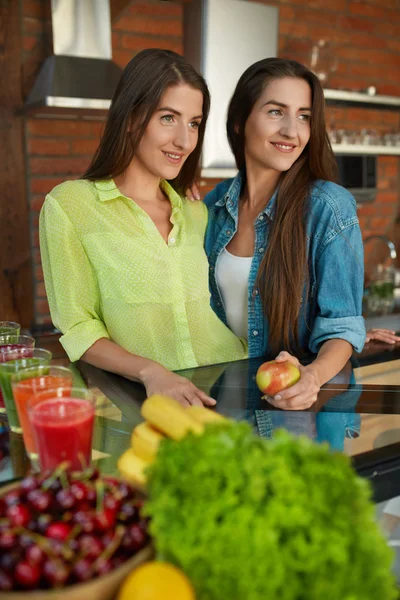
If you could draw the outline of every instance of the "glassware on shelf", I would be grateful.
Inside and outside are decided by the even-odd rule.
[[[338,64],[338,60],[330,42],[324,39],[320,39],[317,43],[312,46],[309,64],[310,64],[310,68],[316,75],[320,81],[323,87],[328,87],[328,81],[332,74],[337,70]]]
[[[373,271],[368,285],[365,291],[364,302],[368,315],[372,315],[381,314],[379,315],[389,314],[394,311],[395,301],[394,295],[395,281],[395,270],[393,266],[386,266],[380,263]]]

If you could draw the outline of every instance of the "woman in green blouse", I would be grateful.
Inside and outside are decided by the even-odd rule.
[[[142,382],[148,394],[159,393],[171,395],[183,404],[215,404],[213,400],[187,380],[170,371],[245,358],[247,349],[244,341],[239,339],[220,321],[211,308],[208,284],[208,262],[203,247],[208,212],[203,203],[190,203],[181,194],[193,180],[201,151],[210,101],[206,81],[180,56],[170,51],[154,49],[140,52],[125,68],[113,99],[101,143],[82,180],[66,182],[54,188],[47,197],[40,215],[40,243],[45,282],[53,322],[63,333],[61,341],[71,361],[81,359],[96,366]]]

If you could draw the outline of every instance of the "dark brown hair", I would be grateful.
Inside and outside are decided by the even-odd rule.
[[[289,170],[283,173],[280,178],[274,217],[270,230],[268,246],[261,263],[256,283],[259,288],[265,314],[269,323],[269,345],[272,352],[283,349],[300,352],[298,330],[301,301],[304,285],[308,286],[309,277],[308,272],[306,234],[306,215],[311,184],[318,179],[336,181],[337,166],[326,130],[324,110],[325,104],[322,87],[317,77],[308,69],[296,61],[276,58],[268,58],[255,63],[246,70],[239,80],[228,109],[227,128],[228,139],[234,155],[238,169],[245,169],[245,124],[254,106],[265,88],[271,81],[286,77],[299,78],[304,80],[310,85],[312,96],[311,128],[309,141],[302,153]]]
[[[149,49],[140,52],[128,63],[123,72],[114,94],[101,142],[83,178],[91,180],[105,179],[119,175],[125,171],[136,151],[150,119],[159,106],[163,94],[168,87],[185,84],[201,91],[203,95],[203,117],[199,127],[198,142],[196,147],[186,160],[179,174],[171,183],[176,190],[184,192],[194,180],[200,157],[210,105],[210,97],[207,85],[202,76],[180,55],[172,51],[160,49]],[[134,130],[127,131],[133,123]]]

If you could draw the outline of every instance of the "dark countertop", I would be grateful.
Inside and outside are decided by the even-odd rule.
[[[358,471],[374,482],[375,498],[380,501],[400,494],[400,347],[370,343],[360,355],[354,355],[341,372],[321,389],[317,403],[308,411],[282,411],[273,407],[263,400],[255,382],[256,371],[265,358],[250,359],[226,364],[206,366],[179,372],[217,400],[217,411],[232,418],[247,420],[258,434],[264,437],[271,437],[277,429],[283,427],[295,434],[304,434],[320,442],[326,441],[333,449],[345,452],[351,456]],[[142,420],[140,408],[146,394],[143,386],[80,361],[72,366],[78,383],[97,388],[99,397],[93,446],[96,458],[100,458],[104,471],[115,472],[117,458],[130,446],[130,437],[133,427]],[[11,454],[0,462],[0,484],[22,476],[29,467],[21,436],[13,434],[8,437],[3,420],[3,444],[9,443]],[[40,336],[35,346],[49,348],[53,353],[53,363],[69,365],[57,338],[53,336]]]

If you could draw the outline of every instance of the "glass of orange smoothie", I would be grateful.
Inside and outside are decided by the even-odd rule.
[[[41,365],[22,369],[13,375],[11,379],[14,399],[22,429],[24,442],[27,453],[31,460],[37,459],[37,452],[35,440],[27,411],[27,405],[32,396],[38,392],[44,391],[60,387],[71,388],[73,383],[73,373],[67,368],[59,366]]]

